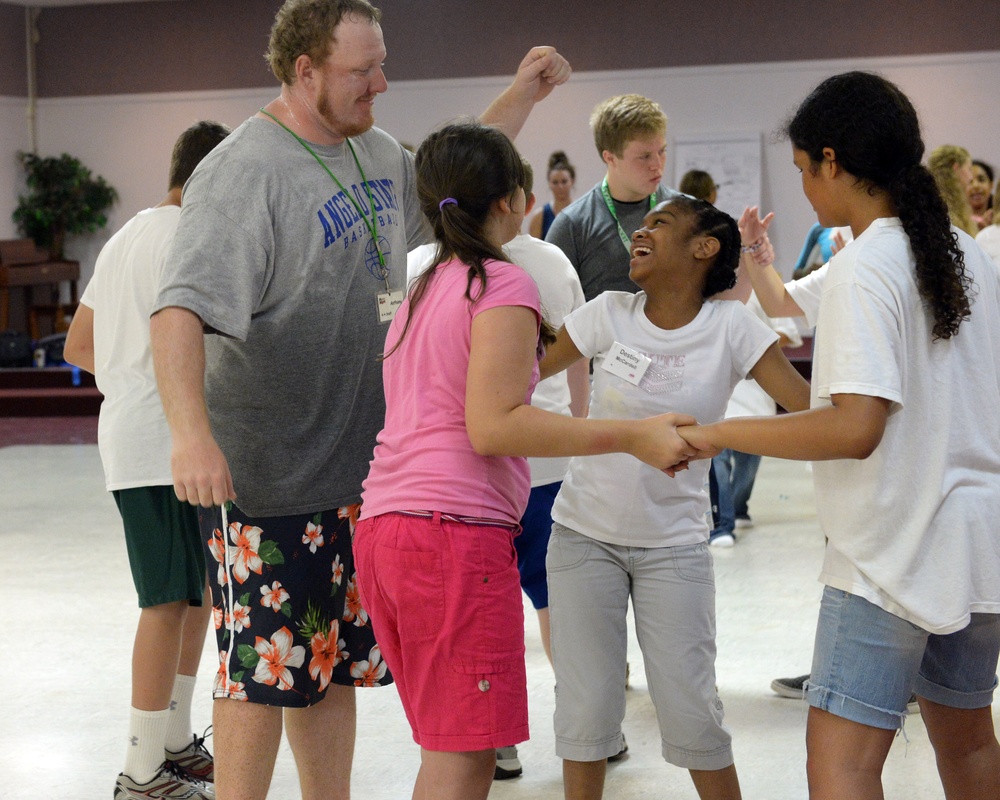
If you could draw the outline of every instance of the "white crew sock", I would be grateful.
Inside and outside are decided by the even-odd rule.
[[[164,744],[170,713],[168,709],[157,711],[147,711],[131,708],[130,713],[128,744],[123,772],[138,783],[146,783],[154,777],[164,760]]]
[[[175,678],[169,709],[169,723],[166,734],[165,747],[172,752],[180,752],[189,746],[192,741],[193,731],[191,717],[192,698],[197,677],[177,674]]]

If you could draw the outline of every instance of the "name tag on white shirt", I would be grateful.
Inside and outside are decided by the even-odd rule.
[[[638,385],[651,363],[650,358],[635,350],[615,341],[603,363],[602,368],[634,385]]]
[[[404,298],[404,293],[401,289],[393,292],[381,292],[377,294],[377,310],[380,323],[391,321],[399,307],[402,305]]]

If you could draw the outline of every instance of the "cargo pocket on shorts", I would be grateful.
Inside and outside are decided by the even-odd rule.
[[[486,661],[457,663],[452,665],[458,688],[448,700],[452,705],[453,712],[461,716],[471,732],[481,735],[527,728],[528,724],[526,672],[522,653],[515,659],[495,659]]]

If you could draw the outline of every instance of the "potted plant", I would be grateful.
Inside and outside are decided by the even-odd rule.
[[[117,191],[100,176],[95,177],[79,160],[65,153],[58,157],[43,158],[33,153],[21,152],[17,154],[26,172],[27,195],[21,196],[12,217],[22,235],[32,238],[39,247],[48,248],[52,260],[62,260],[66,235],[98,231],[107,224],[106,212],[118,198]]]

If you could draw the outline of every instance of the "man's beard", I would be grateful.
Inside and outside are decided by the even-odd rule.
[[[316,112],[327,125],[332,130],[341,136],[348,137],[357,136],[369,130],[374,124],[374,116],[370,112],[366,120],[357,122],[347,122],[336,117],[332,111],[327,94],[321,91],[317,101]]]

